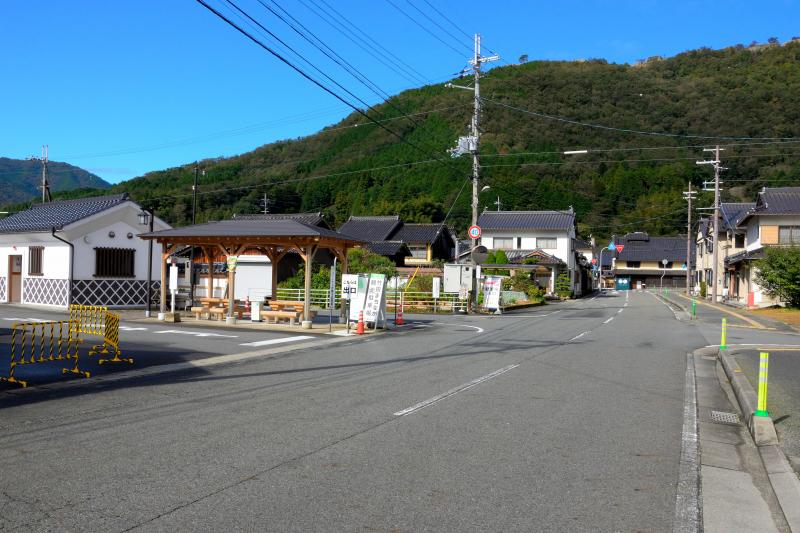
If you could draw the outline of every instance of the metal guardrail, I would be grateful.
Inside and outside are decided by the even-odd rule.
[[[19,366],[56,361],[73,360],[72,368],[62,368],[62,374],[72,373],[89,378],[91,373],[79,370],[79,345],[82,341],[73,321],[65,321],[18,323],[12,324],[12,331],[9,372],[8,377],[0,377],[0,381],[15,383],[26,388],[29,382],[15,377],[15,370]]]
[[[432,292],[416,291],[387,290],[386,295],[387,308],[394,310],[395,301],[400,302],[400,295],[404,293],[404,309],[412,312],[416,311],[427,312],[461,312],[467,310],[467,301],[459,299],[459,293],[441,293],[439,298],[433,298]],[[325,309],[329,308],[329,293],[327,289],[311,289],[311,305]],[[298,301],[304,301],[304,289],[297,289],[277,288],[276,293],[276,299]],[[338,287],[334,302],[334,308],[339,307],[341,292]]]

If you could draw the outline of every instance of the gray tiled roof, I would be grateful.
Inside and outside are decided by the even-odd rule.
[[[445,228],[444,224],[438,223],[427,223],[404,224],[391,235],[392,240],[403,241],[409,243],[432,243],[437,237],[441,231]]]
[[[397,228],[401,223],[398,216],[351,216],[349,220],[342,225],[338,230],[339,232],[364,241],[373,242],[385,240],[389,239]]]
[[[378,255],[393,256],[397,254],[401,254],[404,256],[410,256],[412,255],[406,244],[401,241],[379,241],[377,242],[367,243],[364,247],[369,251]]]
[[[288,219],[297,220],[311,225],[318,226],[330,229],[329,225],[325,221],[321,212],[317,212],[315,213],[288,213],[280,214],[274,213],[240,214],[234,214],[233,219],[238,220],[279,220]]]
[[[349,241],[362,242],[361,240],[331,230],[292,219],[262,220],[237,220],[230,219],[142,234],[141,237],[165,237],[188,238],[219,237],[231,236],[250,237],[323,237]]]
[[[641,234],[637,234],[634,239],[629,239],[628,236],[617,239],[616,243],[625,245],[623,251],[617,255],[618,260],[623,261],[660,261],[665,258],[669,261],[682,263],[686,261],[686,238],[681,236],[673,237],[648,237],[646,241],[638,238]],[[692,259],[694,259],[694,246],[692,246]]]
[[[129,200],[128,194],[122,194],[58,201],[34,205],[32,208],[19,212],[0,220],[0,233],[16,233],[49,231],[53,228],[60,229],[85,218],[108,209]]]
[[[747,211],[755,207],[755,202],[747,202],[745,203],[720,203],[720,229],[727,231],[735,231],[737,227],[738,222]]]
[[[547,265],[562,265],[565,263],[558,258],[539,249],[516,249],[512,250],[504,250],[509,264],[522,264],[525,260],[536,256],[539,259],[538,264]]]
[[[741,217],[738,224],[742,224],[752,216],[763,215],[800,215],[800,187],[784,187],[780,188],[764,188],[759,194],[754,207],[746,211]]]
[[[483,231],[500,230],[569,230],[575,226],[575,214],[568,211],[485,211],[479,216],[478,224]]]

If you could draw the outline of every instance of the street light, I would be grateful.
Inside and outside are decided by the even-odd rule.
[[[146,306],[145,317],[150,319],[151,313],[152,281],[152,265],[153,243],[152,239],[149,239],[148,252],[147,280],[146,289]],[[137,216],[139,224],[149,226],[149,232],[152,233],[154,228],[154,216],[151,210],[147,210],[144,207]]]
[[[668,259],[662,259],[661,263],[662,263],[663,268],[663,272],[661,278],[660,287],[663,292],[663,277],[665,276],[666,272],[666,267],[668,263]]]

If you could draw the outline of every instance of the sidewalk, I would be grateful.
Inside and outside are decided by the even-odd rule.
[[[703,523],[703,530],[707,532],[792,532],[770,482],[769,474],[758,448],[754,443],[747,428],[743,424],[737,401],[717,360],[717,349],[704,348],[694,352],[697,394],[698,434],[701,460],[700,465]]]
[[[720,322],[723,317],[727,319],[729,326],[786,332],[793,332],[797,331],[787,323],[767,317],[742,308],[724,304],[713,303],[705,299],[688,297],[684,294],[671,291],[666,294],[658,293],[660,297],[679,307],[691,316],[692,310],[692,301],[696,301],[696,319],[700,320]]]

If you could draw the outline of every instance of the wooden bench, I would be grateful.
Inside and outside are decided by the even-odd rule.
[[[211,307],[208,311],[209,319],[213,316],[218,318],[218,320],[222,320],[223,318],[227,317],[227,307]],[[234,311],[239,319],[241,320],[243,316],[244,308],[236,307]]]
[[[265,310],[260,313],[261,318],[265,319],[267,323],[271,323],[271,319],[274,319],[274,323],[277,324],[279,319],[287,319],[290,325],[294,325],[296,320],[300,318],[301,313],[297,311],[279,310],[281,311],[273,310]]]
[[[209,307],[205,306],[194,306],[196,307],[191,307],[191,311],[195,316],[198,321],[203,317],[200,315],[206,315],[210,319]]]

